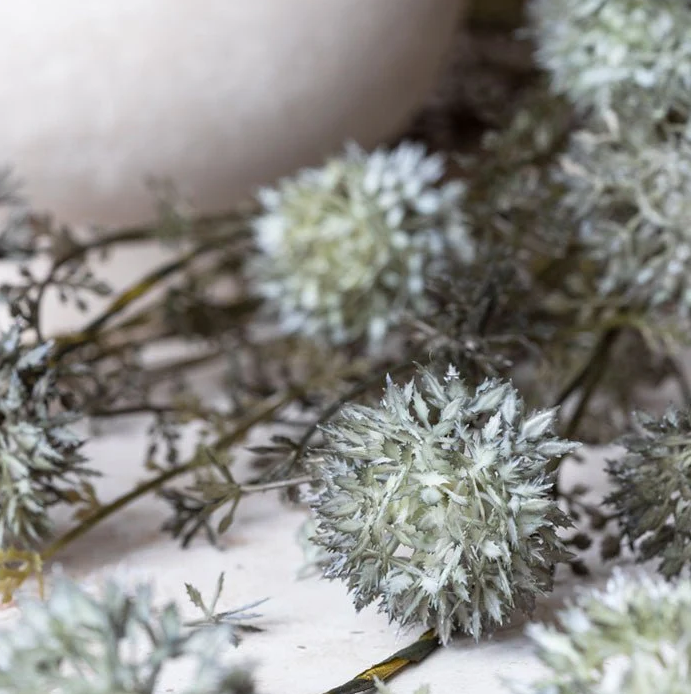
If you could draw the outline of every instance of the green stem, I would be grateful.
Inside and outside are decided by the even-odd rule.
[[[239,485],[238,490],[244,495],[256,493],[262,493],[300,485],[309,483],[314,481],[314,477],[310,475],[304,475],[298,477],[280,480],[274,482]]]
[[[152,289],[164,280],[187,266],[191,261],[208,252],[217,249],[221,243],[218,239],[201,245],[185,255],[158,268],[147,275],[135,284],[122,292],[105,310],[78,333],[59,336],[56,340],[58,348],[55,358],[56,362],[63,356],[93,339],[104,324],[127,308],[134,302],[144,296]]]
[[[139,485],[127,493],[100,508],[95,512],[48,547],[41,556],[45,560],[50,559],[72,542],[84,535],[101,522],[136,500],[157,489],[174,478],[185,474],[208,463],[208,458],[204,456],[195,456],[186,464],[167,470],[156,477]],[[250,415],[240,422],[234,430],[220,437],[210,448],[212,453],[221,451],[243,439],[251,428],[269,417],[298,396],[297,391],[291,391],[272,398],[261,408],[255,413]]]
[[[590,357],[584,367],[564,390],[558,399],[556,404],[562,404],[576,389],[581,389],[581,394],[575,409],[564,429],[564,437],[569,438],[575,434],[591,399],[604,373],[613,346],[620,333],[620,329],[612,329],[605,332],[598,341]]]
[[[296,449],[287,466],[281,466],[274,475],[283,476],[288,474],[300,464],[306,454],[309,442],[319,428],[332,417],[347,403],[362,395],[375,385],[382,382],[382,376],[379,372],[376,376],[354,387],[324,410],[321,414],[306,430],[298,442]],[[410,361],[397,365],[388,371],[389,375],[397,373],[411,367]]]

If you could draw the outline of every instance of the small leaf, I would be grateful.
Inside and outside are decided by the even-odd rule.
[[[222,593],[224,584],[224,572],[221,572],[218,578],[215,592],[210,609],[210,612],[214,613],[216,611],[216,607]]]
[[[525,421],[521,428],[521,437],[528,441],[536,440],[542,437],[550,427],[554,419],[554,410],[546,410],[535,414],[529,419]]]
[[[235,502],[231,508],[229,512],[225,514],[219,522],[217,529],[217,533],[221,535],[225,533],[231,525],[234,519],[234,515],[236,508],[237,504]]]
[[[185,583],[185,586],[188,597],[195,607],[199,608],[207,617],[209,614],[202,597],[200,591],[195,587],[189,583]]]

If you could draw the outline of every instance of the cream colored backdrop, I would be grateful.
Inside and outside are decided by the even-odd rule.
[[[11,163],[37,207],[53,210],[62,220],[119,223],[135,221],[151,215],[151,195],[145,184],[146,177],[169,177],[201,210],[223,209],[252,187],[305,164],[315,163],[350,137],[370,146],[400,128],[431,86],[461,11],[462,0],[6,0],[0,3],[0,104],[0,162]]]

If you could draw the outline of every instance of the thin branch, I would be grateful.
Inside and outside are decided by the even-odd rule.
[[[305,456],[309,442],[320,427],[330,419],[347,403],[365,393],[372,387],[382,381],[382,376],[379,372],[376,376],[361,383],[350,390],[324,410],[320,416],[308,427],[298,442],[294,453],[283,473],[287,474],[299,464]],[[412,363],[406,362],[396,366],[388,371],[389,374],[394,374],[412,367]]]
[[[616,338],[621,331],[617,328],[613,328],[606,331],[599,339],[590,355],[581,368],[568,383],[564,387],[554,402],[554,406],[560,406],[576,391],[587,381],[589,373],[595,360],[599,359],[600,354],[609,352]]]
[[[179,258],[156,269],[129,288],[125,290],[98,316],[79,332],[56,337],[57,353],[55,359],[58,360],[73,350],[94,339],[101,327],[112,318],[122,312],[131,304],[144,296],[153,288],[167,278],[187,266],[188,263],[205,253],[217,249],[219,245],[219,239],[199,246],[192,251]]]
[[[578,376],[578,388],[582,387],[581,394],[575,409],[564,429],[564,438],[570,438],[575,434],[591,399],[603,375],[611,353],[612,348],[620,332],[619,330],[609,330],[599,340],[584,370]]]
[[[196,455],[185,464],[169,469],[150,480],[139,485],[130,491],[102,507],[49,546],[41,557],[45,560],[50,559],[72,542],[87,533],[97,525],[134,501],[158,489],[171,480],[208,464],[209,457]],[[251,414],[242,421],[230,432],[220,437],[209,449],[213,453],[220,452],[243,439],[254,426],[264,421],[300,395],[296,389],[269,399],[257,412]]]
[[[266,483],[262,483],[242,485],[238,486],[239,491],[243,494],[261,493],[309,483],[314,481],[314,477],[309,475],[305,475],[297,477]]]
[[[175,413],[187,416],[193,416],[197,419],[205,419],[210,420],[215,418],[230,417],[229,413],[214,409],[169,405],[160,405],[143,403],[139,404],[117,407],[109,409],[92,410],[88,412],[88,415],[93,418],[103,419],[142,414],[158,415],[173,414]]]

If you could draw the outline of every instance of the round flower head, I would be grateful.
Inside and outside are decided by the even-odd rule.
[[[671,113],[686,119],[691,111],[691,5],[685,0],[533,0],[529,6],[538,46],[537,61],[550,73],[554,90],[566,95],[579,107],[601,110],[611,109],[633,116],[639,121],[646,118],[663,119]]]
[[[364,338],[376,344],[405,311],[423,308],[424,275],[452,249],[462,259],[472,259],[473,250],[459,206],[465,189],[457,182],[438,185],[444,173],[443,159],[437,155],[427,157],[423,146],[405,143],[391,151],[378,150],[369,155],[353,144],[343,157],[330,160],[322,169],[301,170],[292,178],[282,180],[277,188],[262,190],[259,197],[265,211],[254,222],[260,255],[253,267],[257,291],[267,299],[280,318],[284,330],[321,338],[336,345]]]
[[[18,321],[0,336],[0,470],[2,474],[0,484],[0,547],[13,546],[23,548],[36,546],[50,530],[49,507],[66,499],[82,477],[91,473],[85,466],[85,460],[80,451],[82,440],[66,426],[75,421],[76,414],[60,410],[61,393],[56,386],[54,374],[49,365],[52,346],[49,342],[29,348],[21,344],[22,326]]]
[[[640,560],[662,559],[658,570],[667,577],[678,575],[685,566],[691,565],[691,411],[670,410],[659,420],[639,414],[640,433],[628,435],[622,441],[627,453],[620,458],[608,462],[608,470],[614,489],[607,501],[617,510],[620,526]]]
[[[324,575],[345,579],[358,609],[377,600],[382,610],[402,625],[423,624],[434,628],[445,644],[457,629],[479,638],[483,630],[502,623],[516,607],[529,612],[536,596],[550,589],[553,565],[569,557],[557,536],[557,527],[568,524],[551,495],[552,481],[546,472],[549,461],[572,451],[575,444],[557,439],[551,432],[555,417],[553,409],[525,415],[523,402],[510,384],[489,380],[476,389],[469,389],[451,366],[442,382],[422,368],[419,377],[400,387],[389,380],[380,408],[352,405],[344,407],[338,419],[325,429],[326,450],[317,472],[324,484],[313,505],[316,522],[314,542],[326,548],[332,557]]]
[[[691,316],[691,233],[688,222],[691,215],[691,141],[669,130],[664,137],[637,139],[611,113],[607,125],[576,133],[563,163],[562,180],[568,192],[563,201],[579,222],[580,240],[586,252],[600,267],[599,293],[625,309],[673,311],[684,322]]]
[[[676,694],[688,693],[691,674],[691,582],[686,580],[673,584],[658,578],[628,578],[618,572],[602,591],[582,592],[573,605],[558,615],[558,626],[531,625],[527,632],[537,648],[537,654],[549,673],[530,686],[514,686],[513,690],[522,694]]]

